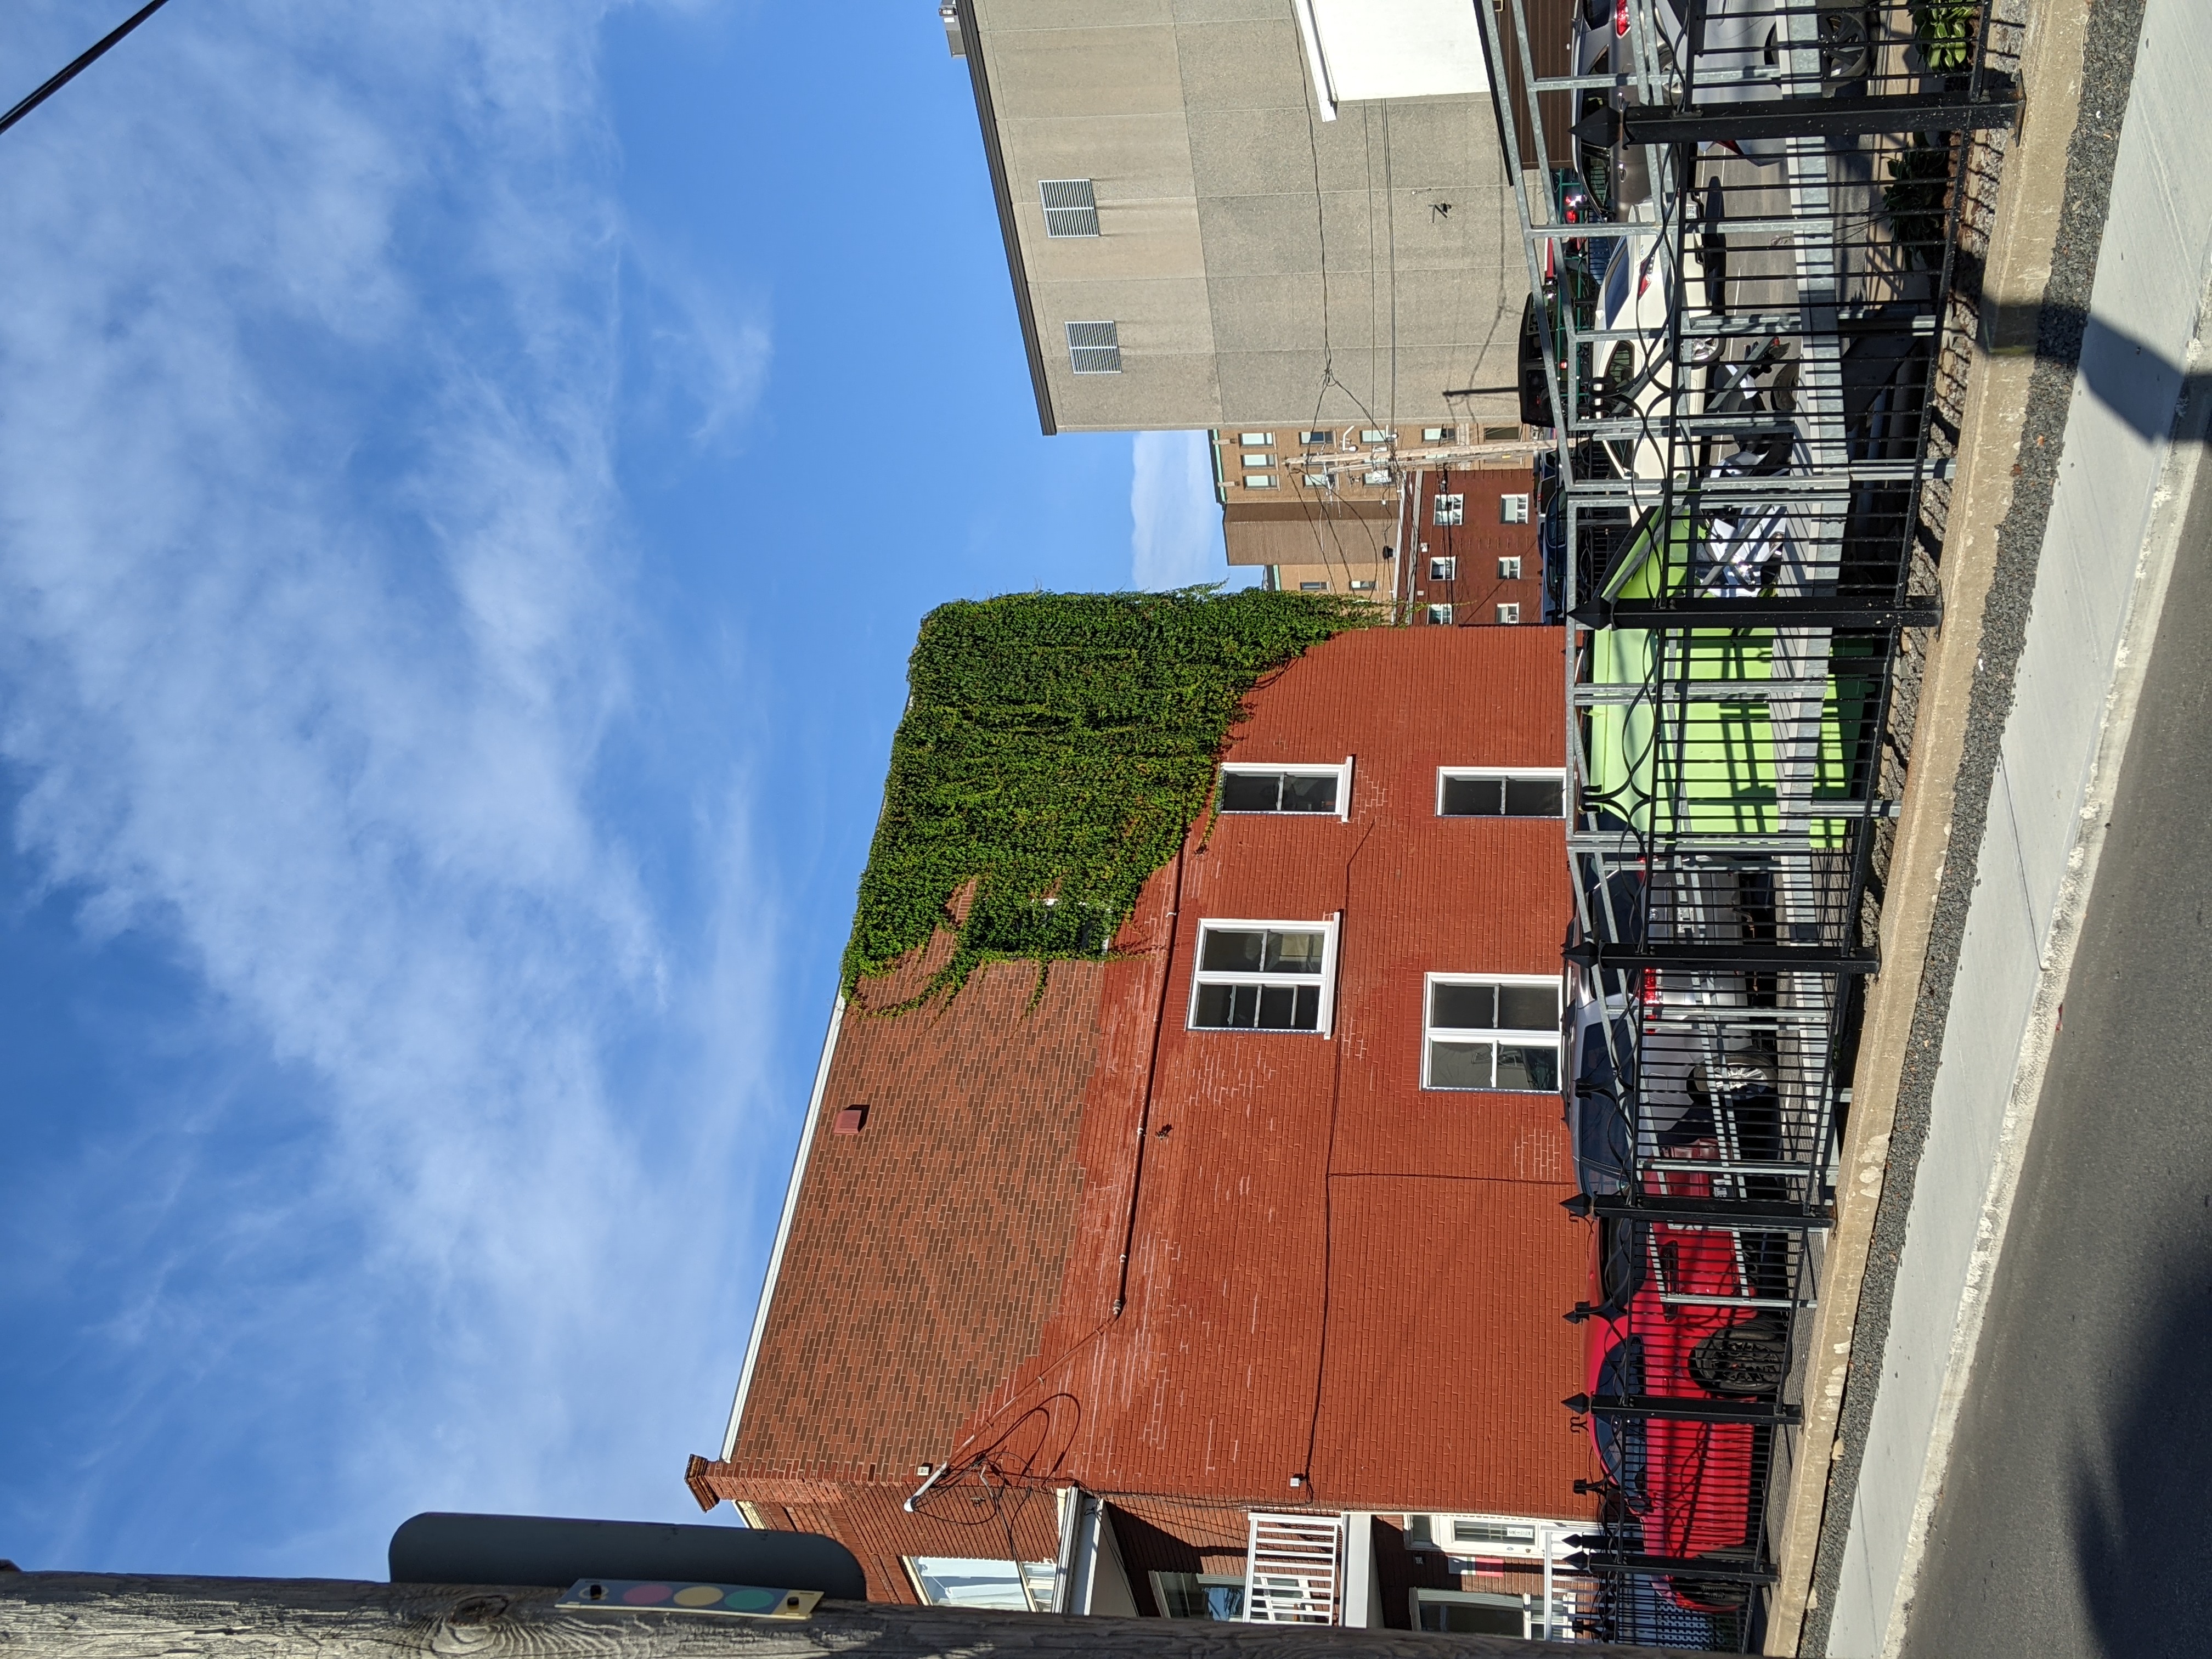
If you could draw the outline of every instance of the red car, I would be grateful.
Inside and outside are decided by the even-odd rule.
[[[1787,1367],[1786,1327],[1780,1314],[1747,1306],[1775,1276],[1763,1263],[1774,1235],[1725,1227],[1607,1219],[1596,1227],[1584,1372],[1588,1394],[1742,1401],[1774,1397]],[[1642,1554],[1747,1563],[1755,1551],[1754,1523],[1766,1475],[1770,1433],[1765,1425],[1591,1414],[1588,1425],[1605,1473],[1640,1532]],[[1704,1612],[1728,1612],[1744,1604],[1746,1585],[1679,1575],[1666,1582],[1682,1605]],[[1692,1170],[1645,1174],[1645,1192],[1693,1200],[1711,1195],[1711,1179]]]

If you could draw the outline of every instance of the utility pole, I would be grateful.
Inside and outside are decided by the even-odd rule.
[[[0,1565],[0,1646],[28,1656],[163,1655],[165,1659],[263,1659],[296,1653],[320,1659],[391,1659],[404,1654],[542,1659],[823,1659],[860,1653],[871,1659],[947,1659],[986,1653],[1005,1659],[1085,1659],[1108,1654],[1138,1659],[1327,1659],[1333,1655],[1395,1659],[1662,1659],[1662,1650],[1509,1638],[1174,1619],[1097,1618],[823,1600],[805,1618],[753,1618],[706,1613],[556,1607],[556,1589],[329,1581],[167,1577],[12,1571]]]

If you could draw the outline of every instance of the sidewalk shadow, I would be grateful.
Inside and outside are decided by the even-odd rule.
[[[2154,441],[2171,436],[2184,413],[2212,391],[2212,374],[2185,373],[2179,364],[2124,329],[2077,306],[2057,304],[2006,306],[1984,299],[1981,337],[1984,349],[1996,356],[2033,355],[2040,360],[2077,369],[2088,392],[2140,435]]]

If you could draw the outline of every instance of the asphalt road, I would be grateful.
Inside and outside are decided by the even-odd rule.
[[[2206,469],[2186,522],[2038,1113],[1903,1650],[1906,1659],[2212,1655],[2212,1548],[2205,1541],[2212,1504],[2212,477]]]

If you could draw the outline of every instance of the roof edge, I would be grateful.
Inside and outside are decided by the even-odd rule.
[[[1059,431],[1045,370],[1045,362],[1030,295],[982,49],[980,27],[974,15],[974,0],[957,0],[957,19],[980,124],[988,169],[998,212],[1017,310],[1042,434],[1049,437]]]
[[[795,1213],[797,1204],[819,1124],[821,1107],[848,1001],[842,991],[836,1000],[825,1034],[809,1102],[741,1372],[721,1447],[720,1462],[732,1461]]]

